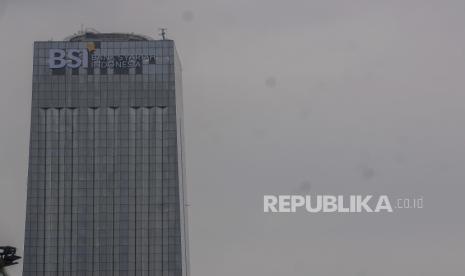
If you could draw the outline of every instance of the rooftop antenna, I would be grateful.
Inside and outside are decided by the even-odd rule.
[[[160,28],[158,29],[162,32],[160,34],[158,34],[162,36],[162,40],[165,40],[166,38],[166,32],[167,28]]]
[[[82,28],[80,28],[80,32],[78,33],[83,34],[84,32],[84,26],[82,23],[80,27]]]

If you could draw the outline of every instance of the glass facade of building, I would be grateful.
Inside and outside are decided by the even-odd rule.
[[[32,107],[27,206],[23,275],[138,275],[189,276],[185,201],[183,154],[181,69],[173,40],[153,40],[140,36],[120,34],[82,34],[67,41],[53,42],[35,42],[34,47]]]

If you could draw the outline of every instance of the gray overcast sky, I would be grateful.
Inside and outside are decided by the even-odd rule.
[[[105,32],[133,32],[156,36],[159,27],[167,27],[169,36],[176,41],[183,65],[187,174],[189,193],[191,267],[193,276],[274,275],[432,276],[443,275],[465,275],[465,228],[463,199],[465,172],[465,34],[465,1],[342,1],[209,0],[189,1],[167,0],[93,0],[0,0],[0,233],[0,244],[11,244],[22,249],[24,230],[32,70],[32,44],[34,40],[60,40],[79,30],[81,24]],[[349,215],[267,214],[262,213],[262,195],[275,193],[369,194],[374,193],[406,197],[424,196],[425,209],[378,215],[356,214]],[[13,275],[19,275],[20,266],[11,270]]]

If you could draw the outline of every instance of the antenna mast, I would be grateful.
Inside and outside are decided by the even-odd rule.
[[[159,28],[160,32],[161,31],[159,35],[163,38],[161,39],[164,40],[166,39],[166,32],[167,28]]]

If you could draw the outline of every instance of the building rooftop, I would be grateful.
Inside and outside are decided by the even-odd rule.
[[[100,41],[146,41],[153,40],[153,38],[143,35],[136,34],[132,33],[100,33],[96,31],[91,31],[85,30],[87,31],[82,31],[67,38],[66,39],[67,41],[74,42]]]

